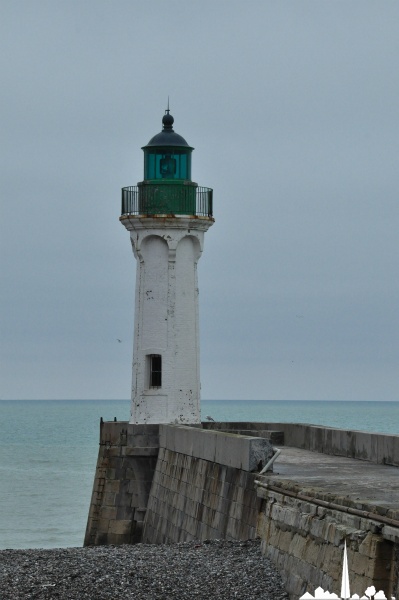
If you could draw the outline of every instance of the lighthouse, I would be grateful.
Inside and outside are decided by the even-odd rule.
[[[174,119],[168,108],[162,119],[163,130],[154,136],[144,148],[144,180],[133,186],[122,188],[122,208],[120,221],[130,233],[132,247],[137,266],[136,275],[134,333],[130,424],[157,424],[164,423],[193,424],[200,423],[200,382],[198,289],[197,264],[203,250],[204,234],[214,222],[212,205],[213,195],[212,189],[199,186],[191,180],[191,161],[193,148],[173,129]]]

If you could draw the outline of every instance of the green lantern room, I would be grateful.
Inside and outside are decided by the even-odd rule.
[[[127,187],[122,189],[122,217],[134,215],[160,216],[189,215],[212,217],[212,189],[200,187],[196,183],[191,181],[191,156],[194,148],[188,145],[185,139],[174,131],[173,127],[174,119],[168,108],[162,119],[163,128],[161,132],[152,137],[148,144],[142,148],[144,155],[144,180],[136,186]]]
[[[189,146],[185,139],[173,130],[174,119],[168,108],[162,120],[163,126],[163,130],[152,138],[147,145],[142,148],[144,152],[144,181],[161,180],[180,180],[191,181],[191,155],[193,148]]]

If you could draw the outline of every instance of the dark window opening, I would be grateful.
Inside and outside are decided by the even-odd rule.
[[[162,383],[162,355],[150,355],[150,387],[161,387]]]

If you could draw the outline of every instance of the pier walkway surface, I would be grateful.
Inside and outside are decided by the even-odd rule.
[[[399,521],[399,467],[382,465],[350,458],[328,455],[292,447],[283,446],[281,455],[277,458],[274,464],[274,473],[268,475],[262,479],[266,484],[284,488],[285,490],[315,497],[319,499],[358,509],[363,511],[376,513],[394,520]]]

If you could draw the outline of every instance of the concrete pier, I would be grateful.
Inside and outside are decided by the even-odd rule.
[[[359,460],[323,454],[285,446],[274,465],[274,472],[269,474],[265,477],[259,478],[271,485],[278,486],[288,490],[307,492],[327,501],[334,498],[339,504],[394,519],[399,523],[399,471],[398,467],[379,465]]]
[[[377,590],[383,589],[388,597],[398,596],[399,548],[399,467],[386,466],[344,457],[332,456],[291,447],[284,447],[274,466],[274,473],[258,479],[258,498],[262,499],[259,513],[257,533],[262,538],[262,550],[277,566],[292,598],[297,598],[305,592],[319,586],[337,593],[340,588],[343,542],[347,541],[351,589],[360,595],[368,586],[375,585]]]
[[[279,569],[292,600],[317,586],[339,593],[344,540],[348,547],[349,570],[353,591],[361,595],[370,584],[384,591],[387,597],[399,595],[399,436],[345,430],[295,423],[221,423],[209,422],[194,426],[164,425],[135,425],[124,422],[101,423],[99,455],[85,540],[85,545],[114,544],[145,542],[154,543],[225,538],[234,540],[261,537],[263,551]],[[274,464],[274,473],[260,476],[260,471],[272,453],[272,445],[283,451]]]

